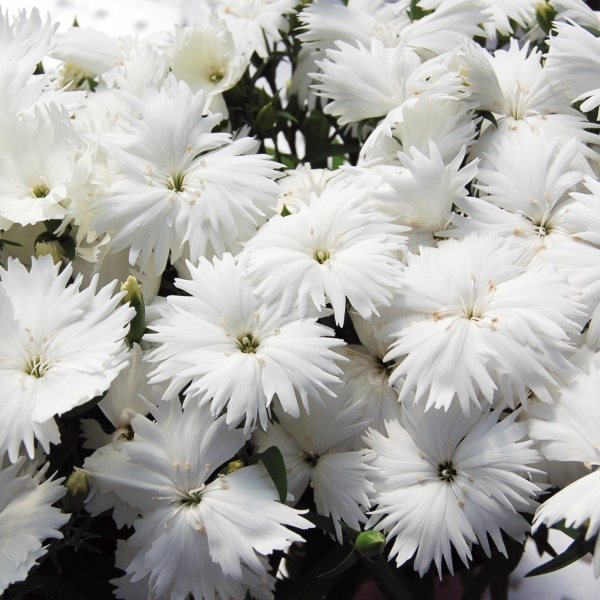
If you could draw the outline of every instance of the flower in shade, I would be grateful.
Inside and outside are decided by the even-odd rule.
[[[43,477],[50,463],[37,472],[35,461],[28,461],[22,456],[11,466],[4,456],[4,464],[0,471],[0,594],[12,583],[24,580],[36,561],[46,553],[47,547],[42,545],[44,540],[50,538],[63,538],[59,528],[69,520],[69,516],[51,505],[64,495],[66,489],[61,485],[62,479],[44,481]]]
[[[169,598],[182,600],[192,593],[197,600],[214,599],[217,592],[221,598],[243,599],[248,588],[262,589],[265,597],[272,585],[265,557],[275,550],[282,550],[293,541],[303,541],[300,535],[289,530],[286,525],[301,529],[312,527],[297,511],[279,502],[278,492],[263,466],[256,465],[229,471],[223,470],[250,437],[240,429],[229,429],[224,416],[214,420],[208,407],[192,403],[182,410],[179,400],[160,401],[158,408],[149,405],[156,423],[139,414],[131,421],[135,435],[132,441],[119,443],[128,460],[115,463],[109,459],[96,462],[94,471],[87,471],[91,484],[98,493],[113,493],[143,515],[134,522],[135,534],[127,540],[134,556],[125,568],[131,583],[148,576],[149,598]]]

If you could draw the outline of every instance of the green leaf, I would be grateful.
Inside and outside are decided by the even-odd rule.
[[[332,535],[335,535],[335,529],[333,521],[331,518],[311,512],[306,513],[302,516],[312,523],[318,528]]]
[[[420,19],[435,11],[431,10],[425,10],[419,6],[419,0],[411,0],[410,8],[408,10],[408,14],[411,21],[415,21]]]
[[[329,571],[343,560],[348,550],[346,546],[336,545],[333,549],[321,563],[315,567],[302,579],[294,585],[293,589],[284,597],[284,600],[315,600],[324,598],[329,591],[333,587],[340,576],[339,574],[328,577],[321,578],[320,575]]]
[[[282,117],[294,123],[298,124],[298,120],[295,116],[288,112],[280,109],[276,111],[277,117]]]
[[[288,216],[292,214],[287,208],[285,204],[282,206],[281,216],[284,217]]]
[[[0,248],[5,245],[18,247],[22,247],[22,244],[12,241],[5,239],[0,238]]]
[[[533,577],[554,572],[563,568],[575,562],[583,557],[587,554],[593,552],[595,541],[595,537],[586,541],[582,536],[573,542],[563,553],[527,573],[524,577]]]
[[[392,595],[396,600],[417,600],[409,590],[406,583],[395,570],[394,571],[382,554],[370,558],[363,557],[362,560],[376,580],[384,586]]]
[[[326,578],[335,576],[341,574],[361,559],[358,553],[353,550],[350,553],[341,563],[331,570],[318,576],[320,578]]]
[[[555,529],[564,533],[570,537],[575,540],[579,538],[580,536],[585,535],[585,528],[577,529],[565,526],[565,521],[563,520],[552,526],[552,529]]]
[[[477,111],[477,114],[484,119],[489,121],[497,128],[498,128],[498,124],[496,119],[492,112],[488,111]]]
[[[352,543],[354,544],[356,541],[361,532],[361,531],[353,529],[341,520],[339,520],[339,522],[343,530],[347,535]]]
[[[285,503],[287,499],[288,486],[287,473],[284,460],[280,450],[277,446],[272,446],[260,453],[253,455],[251,462],[253,465],[259,460],[262,462],[270,476],[279,494],[281,504]]]

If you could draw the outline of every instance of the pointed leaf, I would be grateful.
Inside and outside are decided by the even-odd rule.
[[[595,543],[595,537],[587,541],[583,538],[579,538],[572,543],[563,553],[527,573],[524,577],[533,577],[554,572],[563,568],[575,562],[583,557],[587,554],[593,551]]]
[[[258,454],[258,459],[262,462],[269,474],[279,494],[280,502],[285,503],[287,499],[288,488],[287,473],[284,460],[280,450],[277,446],[271,446],[261,453]]]
[[[318,576],[321,578],[330,577],[341,574],[357,562],[359,561],[360,557],[353,549],[348,556],[335,568]]]

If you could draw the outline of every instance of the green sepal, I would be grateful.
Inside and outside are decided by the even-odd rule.
[[[256,464],[259,460],[263,463],[275,486],[280,498],[280,503],[285,503],[287,499],[288,487],[287,473],[284,460],[280,450],[277,446],[271,446],[264,451],[253,455],[250,460],[250,464]]]

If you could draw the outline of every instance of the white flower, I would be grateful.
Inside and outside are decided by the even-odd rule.
[[[595,468],[594,472],[572,483],[540,506],[536,513],[533,524],[534,530],[544,523],[550,526],[564,519],[567,527],[581,527],[587,523],[586,539],[592,538],[600,528],[600,511],[598,507],[598,495],[600,491],[600,472],[596,469],[600,463],[600,378],[597,368],[591,364],[588,369],[589,373],[580,372],[562,388],[553,405],[534,404],[528,409],[529,416],[530,438],[541,441],[541,451],[548,459],[562,461],[577,461],[583,463],[590,469]],[[594,551],[594,575],[600,578],[600,546],[597,541]]]
[[[530,465],[539,460],[539,454],[531,448],[532,441],[522,441],[527,432],[526,423],[515,423],[516,412],[500,421],[498,412],[474,410],[468,418],[455,404],[447,411],[403,404],[401,421],[386,422],[387,437],[378,432],[368,431],[364,440],[377,453],[372,463],[378,470],[372,475],[377,493],[373,503],[378,505],[368,524],[387,533],[389,542],[394,537],[390,558],[395,557],[398,567],[415,555],[415,569],[423,576],[433,560],[441,576],[443,558],[452,573],[452,545],[465,565],[471,557],[471,544],[479,543],[489,558],[490,552],[489,535],[499,550],[506,555],[501,529],[517,541],[523,541],[529,525],[517,511],[530,512],[535,504],[531,499],[541,490],[525,477]]]
[[[203,26],[184,28],[177,28],[174,37],[173,47],[170,51],[170,63],[173,73],[177,78],[185,81],[194,93],[202,89],[210,96],[224,92],[234,86],[242,76],[249,63],[249,55],[244,54],[243,49],[237,49],[232,34],[221,20],[212,15]]]
[[[265,431],[258,430],[254,432],[252,439],[258,453],[274,445],[282,452],[287,470],[289,491],[297,503],[309,484],[314,490],[314,497],[318,513],[332,518],[338,541],[342,544],[342,530],[339,523],[340,519],[353,528],[360,529],[360,523],[368,521],[363,512],[370,506],[370,496],[374,491],[373,485],[365,478],[373,468],[366,464],[367,450],[352,451],[354,438],[358,433],[363,431],[366,424],[363,417],[364,405],[360,403],[348,404],[348,395],[345,389],[334,398],[327,398],[324,403],[311,402],[309,410],[303,408],[298,418],[287,415],[277,405],[273,408],[279,422],[270,424]]]
[[[91,481],[102,492],[111,492],[140,511],[143,516],[134,522],[135,532],[127,544],[137,549],[137,555],[126,568],[132,582],[149,575],[149,598],[168,598],[182,600],[192,593],[197,600],[214,599],[216,592],[223,598],[242,600],[248,586],[269,589],[273,582],[267,575],[268,566],[263,557],[276,550],[283,550],[291,541],[302,541],[301,537],[287,529],[286,525],[304,529],[312,526],[294,510],[278,502],[278,495],[265,469],[260,466],[245,467],[225,475],[218,475],[219,469],[241,449],[248,436],[239,429],[229,429],[223,416],[215,421],[207,408],[191,402],[183,412],[176,398],[151,409],[158,422],[153,422],[138,414],[131,423],[136,435],[133,441],[120,443],[129,460],[117,463],[104,462],[106,470],[87,473]]]
[[[19,261],[9,260],[7,270],[0,269],[0,399],[0,420],[8,425],[0,429],[0,451],[8,450],[11,461],[16,459],[22,441],[29,455],[33,457],[35,436],[48,453],[50,442],[59,443],[59,432],[52,416],[66,412],[103,393],[127,363],[128,356],[123,340],[134,312],[132,308],[118,306],[122,293],[111,298],[112,286],[103,287],[96,296],[96,281],[80,292],[81,276],[71,285],[67,285],[72,270],[69,265],[60,273],[49,255],[33,261],[30,273]]]
[[[469,218],[455,216],[453,222],[459,229],[444,233],[448,235],[464,235],[471,231],[494,234],[510,239],[513,246],[524,249],[524,265],[541,250],[558,246],[567,256],[573,252],[571,235],[579,234],[579,230],[568,223],[569,216],[577,203],[569,194],[583,178],[582,173],[571,169],[571,164],[578,151],[577,140],[573,139],[561,147],[559,139],[548,141],[543,134],[524,130],[521,135],[503,138],[501,144],[494,147],[494,152],[486,155],[487,162],[492,168],[480,169],[477,175],[478,182],[476,186],[482,193],[479,198],[457,198],[456,204]]]
[[[400,165],[399,152],[407,153],[413,146],[423,154],[428,155],[431,141],[435,142],[437,148],[446,164],[452,161],[460,152],[462,147],[471,145],[476,134],[475,123],[472,112],[466,104],[455,99],[448,99],[428,97],[411,104],[407,103],[389,112],[368,137],[361,149],[360,157],[363,162],[377,164],[381,162]]]
[[[394,302],[402,314],[414,315],[415,320],[395,332],[396,343],[384,360],[404,357],[390,379],[393,383],[399,376],[407,375],[399,397],[403,401],[411,390],[416,390],[416,402],[425,395],[427,407],[449,407],[456,397],[465,413],[469,413],[471,401],[479,406],[478,392],[491,402],[497,388],[509,403],[515,394],[524,405],[530,388],[541,400],[551,402],[549,391],[558,387],[553,376],[568,372],[572,367],[562,353],[569,350],[568,334],[581,331],[582,306],[570,298],[578,291],[566,284],[566,278],[550,267],[525,270],[517,264],[521,256],[520,250],[511,250],[502,238],[471,235],[460,241],[448,240],[433,248],[422,247],[420,255],[411,255],[405,273],[402,292]]]
[[[373,38],[369,49],[357,41],[358,46],[339,41],[336,50],[328,49],[326,53],[327,60],[316,62],[323,72],[311,75],[321,83],[314,86],[319,95],[332,100],[323,111],[338,117],[340,125],[377,117],[382,117],[405,102],[414,103],[423,98],[452,98],[461,87],[461,80],[457,72],[451,71],[447,65],[447,57],[442,57],[423,62],[416,52],[401,45],[387,49],[380,40]]]
[[[319,311],[329,302],[332,306],[337,324],[343,325],[347,298],[360,315],[366,318],[376,310],[374,302],[388,305],[392,287],[397,287],[401,264],[394,254],[403,249],[405,238],[397,234],[406,231],[406,227],[390,224],[391,218],[369,209],[369,190],[350,187],[343,179],[340,184],[325,189],[320,196],[312,195],[310,206],[301,206],[297,213],[285,217],[275,216],[247,244],[248,276],[259,281],[256,292],[270,302],[279,301],[285,315],[297,304],[300,318],[307,314],[309,299]]]
[[[397,154],[405,169],[382,169],[382,176],[392,188],[390,192],[382,191],[378,192],[376,198],[381,200],[383,212],[394,215],[396,223],[410,227],[411,231],[407,234],[409,251],[418,252],[421,245],[432,246],[437,243],[437,234],[448,228],[451,221],[453,204],[458,204],[468,193],[465,187],[471,182],[477,173],[477,159],[460,169],[467,149],[464,146],[454,160],[446,166],[435,142],[429,141],[429,155],[422,154],[417,148],[410,148],[411,156],[401,153]]]
[[[73,188],[79,144],[68,115],[53,104],[49,109],[42,111],[37,107],[31,115],[23,115],[21,119],[10,113],[0,114],[0,128],[3,133],[0,143],[0,228],[7,229],[14,223],[26,225],[49,219],[62,219],[67,213],[68,200]]]
[[[582,102],[581,107],[582,112],[589,112],[600,105],[600,85],[598,81],[600,77],[600,40],[577,23],[564,23],[556,22],[552,27],[557,31],[557,35],[551,37],[548,42],[549,50],[546,65],[548,76],[553,78],[558,87],[566,89],[570,99],[574,102]]]
[[[192,281],[176,279],[176,285],[191,296],[171,296],[167,299],[172,310],[164,313],[165,324],[154,325],[156,333],[146,336],[148,340],[162,344],[149,355],[149,360],[159,364],[152,374],[151,383],[172,379],[165,396],[170,396],[180,391],[189,383],[185,392],[188,403],[211,403],[211,411],[216,417],[227,405],[227,423],[234,428],[244,416],[246,431],[258,420],[263,429],[267,424],[268,408],[276,393],[286,413],[298,416],[299,410],[296,391],[306,407],[309,397],[320,399],[320,392],[331,395],[330,386],[339,383],[338,375],[341,371],[334,361],[341,358],[331,349],[344,343],[332,337],[333,332],[328,328],[316,323],[316,319],[299,319],[294,315],[283,316],[277,303],[265,303],[256,296],[254,286],[241,278],[242,269],[228,253],[220,260],[214,259],[212,264],[203,259],[197,268],[188,263]]]
[[[43,541],[48,538],[63,538],[62,533],[57,530],[69,520],[69,516],[51,505],[64,495],[65,489],[61,484],[63,479],[42,481],[49,464],[37,472],[33,464],[28,464],[22,456],[12,465],[4,464],[0,472],[0,594],[12,583],[24,580],[37,559],[46,553],[47,547],[43,546]]]
[[[252,138],[241,138],[233,141],[227,133],[211,133],[212,128],[221,120],[220,115],[202,116],[206,99],[204,92],[192,93],[188,85],[171,77],[163,88],[145,103],[129,96],[129,102],[141,117],[123,113],[125,133],[116,133],[106,137],[105,141],[117,173],[107,193],[91,207],[102,211],[92,223],[92,228],[99,234],[114,232],[108,246],[117,252],[129,247],[129,258],[132,265],[139,259],[139,267],[143,270],[153,251],[154,273],[162,273],[170,253],[171,263],[178,259],[187,243],[189,247],[191,260],[196,261],[211,250],[220,256],[225,250],[240,251],[240,241],[251,237],[269,209],[275,209],[277,186],[273,180],[279,175],[275,169],[279,166],[266,155],[252,155],[258,143]]]
[[[129,365],[123,369],[112,383],[107,393],[98,405],[106,417],[115,428],[115,432],[111,435],[104,433],[99,423],[93,419],[85,419],[81,421],[81,426],[87,440],[83,445],[84,448],[98,448],[114,440],[133,438],[130,422],[136,414],[147,414],[148,410],[147,405],[142,398],[152,399],[152,389],[148,381],[148,375],[152,368],[151,364],[143,361],[143,352],[138,344],[134,343],[129,354]]]
[[[380,333],[393,317],[395,311],[389,307],[378,307],[380,317],[372,316],[368,321],[364,319],[353,310],[349,311],[353,324],[362,345],[351,344],[339,352],[348,358],[348,362],[342,364],[344,388],[344,393],[349,402],[361,405],[364,412],[364,420],[371,428],[381,432],[385,431],[385,421],[399,418],[401,409],[397,390],[389,381],[395,363],[384,361],[384,356],[388,353],[390,342],[382,339]],[[362,431],[355,437],[353,448],[363,448]]]

